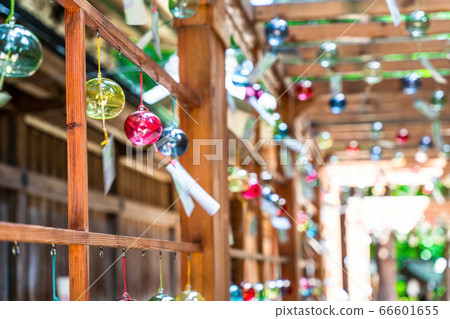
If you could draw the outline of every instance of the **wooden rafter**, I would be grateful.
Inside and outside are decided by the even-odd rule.
[[[372,1],[368,0],[354,1],[345,1],[335,0],[333,1],[324,1],[305,3],[300,3],[278,4],[278,12],[279,16],[287,20],[307,20],[333,18],[361,14],[367,10],[366,14],[372,16],[390,15],[390,13],[385,1]],[[436,12],[449,10],[449,4],[447,0],[435,0],[431,1],[420,1],[420,9],[429,12]],[[269,6],[258,6],[253,9],[256,22],[267,22],[275,16],[275,5]],[[415,1],[403,0],[397,1],[401,12],[406,14],[415,10],[416,6]]]

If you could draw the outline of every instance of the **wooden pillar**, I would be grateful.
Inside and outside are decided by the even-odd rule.
[[[448,266],[445,268],[444,277],[444,283],[446,290],[446,292],[443,297],[442,300],[450,301],[450,269]],[[448,232],[450,231],[448,229],[447,231],[444,252],[444,257],[448,262],[450,257],[449,251],[450,245]]]
[[[190,146],[186,154],[179,158],[182,164],[198,183],[220,203],[221,207],[215,216],[211,217],[201,208],[197,205],[189,219],[181,213],[181,237],[183,241],[200,242],[203,246],[203,253],[199,256],[192,256],[192,287],[201,292],[207,300],[229,300],[228,291],[230,280],[230,261],[228,237],[229,233],[229,206],[227,172],[228,149],[227,116],[227,110],[225,84],[225,42],[229,37],[222,35],[226,28],[217,24],[224,23],[224,1],[214,1],[214,5],[202,4],[194,18],[175,21],[178,30],[178,52],[180,60],[180,79],[182,84],[199,95],[200,102],[198,107],[193,106],[189,115],[180,109],[180,126],[190,139]],[[194,154],[201,159],[199,163],[194,163],[193,154],[195,143],[203,139],[211,139],[213,145],[209,146],[205,145],[200,148],[200,154]],[[203,154],[220,154],[220,159],[214,160],[207,160]],[[183,259],[182,268],[183,283],[186,283],[186,263]],[[179,101],[182,107],[184,101]]]
[[[395,245],[394,236],[392,232],[387,237],[381,239],[377,246],[377,261],[379,277],[379,282],[378,301],[397,301],[397,295],[395,290],[395,286],[397,279],[397,268],[395,254]]]
[[[291,283],[292,293],[284,297],[284,300],[293,301],[300,300],[299,289],[300,268],[299,264],[300,254],[300,234],[297,228],[298,224],[296,218],[298,207],[296,196],[296,178],[300,178],[298,173],[294,168],[294,177],[278,187],[277,190],[278,194],[286,200],[286,212],[282,212],[290,221],[292,226],[288,233],[289,238],[287,242],[279,244],[279,251],[280,255],[288,256],[290,259],[288,263],[282,264],[281,269],[282,278],[290,280]],[[288,95],[287,94],[279,98],[279,108],[282,119],[287,123],[289,128],[293,129],[293,105]],[[292,154],[288,154],[291,156],[293,164],[295,165],[296,159]],[[282,168],[279,164],[279,171],[283,174]]]
[[[66,91],[67,113],[67,142],[68,174],[68,228],[73,230],[88,231],[88,198],[87,151],[86,101],[85,86],[86,81],[85,60],[85,19],[84,12],[79,8],[66,7],[65,11],[66,31]],[[69,254],[70,300],[89,300],[89,269],[88,246],[84,245],[69,245]]]

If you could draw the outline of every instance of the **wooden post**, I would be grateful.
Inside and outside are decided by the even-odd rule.
[[[67,112],[67,141],[68,173],[68,228],[73,230],[88,231],[88,195],[87,154],[86,98],[85,87],[86,80],[85,61],[85,19],[84,12],[78,7],[66,7],[65,11],[66,35],[66,90]],[[89,300],[89,268],[88,245],[69,245],[69,254],[70,300]]]
[[[202,4],[194,18],[175,21],[178,28],[178,50],[180,61],[180,82],[191,91],[198,93],[200,102],[198,107],[193,107],[189,114],[180,109],[180,126],[190,138],[190,146],[186,154],[179,158],[182,164],[198,183],[220,203],[221,207],[215,216],[211,217],[197,205],[189,219],[181,213],[181,235],[182,241],[198,242],[202,244],[204,250],[202,255],[192,256],[192,287],[202,293],[206,300],[229,300],[228,291],[230,280],[230,258],[228,238],[229,234],[229,206],[227,172],[228,149],[227,116],[227,110],[225,84],[225,47],[223,32],[226,28],[213,25],[224,21],[224,2],[215,0],[214,5]],[[203,145],[199,150],[194,150],[195,142],[203,139],[210,139],[212,146]],[[207,160],[202,154],[221,154],[218,160]],[[183,258],[182,269],[183,284],[186,282],[186,262]],[[193,163],[194,151],[196,152],[195,156],[200,159],[200,163]]]
[[[287,242],[279,244],[279,254],[285,256],[289,256],[290,260],[289,262],[281,265],[281,274],[283,279],[288,279],[291,283],[292,293],[284,297],[284,300],[293,301],[300,300],[299,289],[300,267],[299,268],[300,250],[300,234],[297,228],[298,225],[296,219],[298,208],[296,196],[296,179],[300,178],[294,168],[294,177],[278,187],[278,194],[286,200],[286,212],[282,212],[290,221],[292,226],[288,233],[289,238]],[[289,128],[293,129],[293,105],[288,95],[283,95],[279,100],[282,119],[287,123]],[[295,165],[296,159],[291,153],[290,155],[294,164]],[[279,169],[282,174],[282,168],[279,164]]]
[[[380,239],[380,241],[377,246],[377,261],[379,277],[379,287],[378,296],[377,300],[382,301],[397,301],[397,295],[395,289],[395,285],[397,277],[396,261],[395,256],[395,242],[393,233],[391,231],[387,238]]]

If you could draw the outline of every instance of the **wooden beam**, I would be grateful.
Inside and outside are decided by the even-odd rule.
[[[345,40],[339,41],[339,45],[338,49],[340,58],[346,58],[366,56],[372,56],[377,57],[392,54],[408,54],[417,53],[418,49],[418,45],[416,41],[411,41],[411,37],[399,37],[397,38],[388,38],[374,39],[369,41],[362,41],[358,43],[350,42],[346,42]],[[421,52],[442,52],[446,50],[447,46],[447,40],[438,40],[431,38],[423,38],[421,41]],[[310,60],[314,61],[317,57],[317,53],[320,43],[315,42],[314,44],[303,45],[296,47],[302,59],[303,60]]]
[[[380,84],[374,85],[371,91],[371,96],[374,96],[378,94],[382,94],[400,92],[402,91],[402,79],[384,79]],[[352,81],[348,80],[343,80],[343,91],[346,95],[349,94],[365,92],[364,91],[367,85],[364,80],[356,80]],[[323,94],[329,94],[330,90],[329,81],[314,81],[313,83],[314,91],[317,97]],[[433,78],[421,78],[421,87],[419,93],[420,95],[420,91],[433,91],[436,87],[436,83]],[[450,76],[445,76],[446,79],[449,80]]]
[[[421,126],[429,124],[431,127],[431,120],[429,120],[423,116],[409,116],[409,113],[412,112],[418,115],[412,108],[407,110],[408,112],[403,113],[404,116],[398,116],[394,117],[390,115],[376,114],[366,114],[362,113],[352,114],[348,116],[343,115],[342,117],[339,116],[343,114],[333,115],[330,111],[328,119],[322,116],[323,120],[315,120],[312,124],[313,129],[316,129],[320,127],[327,128],[327,127],[331,129],[334,125],[340,125],[348,127],[353,125],[365,124],[369,124],[375,121],[382,121],[385,125],[388,123],[392,123],[397,126],[402,125],[408,127],[415,123],[419,123]],[[450,118],[447,114],[447,116],[441,116],[440,119],[441,122],[450,122]]]
[[[183,242],[177,242],[139,237],[123,236],[99,233],[72,230],[57,228],[33,225],[4,222],[0,222],[0,241],[12,241],[34,243],[62,245],[77,246],[85,246],[106,247],[132,249],[166,251],[182,252],[197,253],[202,251],[202,247],[200,244]]]
[[[230,257],[234,259],[245,259],[261,261],[273,263],[284,264],[289,262],[291,258],[284,256],[270,256],[259,253],[245,251],[241,249],[236,249],[230,248]]]
[[[157,82],[161,84],[165,87],[183,103],[185,103],[191,107],[195,107],[198,103],[198,97],[193,93],[177,82],[157,63],[153,60],[129,38],[124,34],[103,15],[86,0],[56,0],[65,7],[71,7],[80,8],[84,13],[86,17],[85,21],[87,26],[93,30],[99,32],[101,37],[130,60],[135,65],[142,68],[144,72]]]
[[[65,10],[66,30],[66,91],[67,113],[67,148],[68,170],[68,229],[80,231],[88,231],[89,227],[88,198],[87,145],[86,100],[85,86],[86,80],[85,45],[85,14],[81,9],[72,7]],[[70,300],[89,300],[89,251],[87,246],[81,245],[69,245],[69,254]]]
[[[344,17],[350,15],[359,15],[369,9],[366,14],[372,16],[390,15],[389,9],[384,1],[373,1],[369,0],[349,2],[338,0],[332,1],[323,1],[304,3],[300,3],[278,4],[278,15],[282,18],[288,20],[332,19],[338,17]],[[450,10],[450,3],[446,0],[435,0],[431,1],[421,1],[420,5],[420,9],[428,13]],[[254,7],[255,20],[263,22],[271,20],[275,15],[275,5],[268,6],[258,6]],[[416,6],[414,1],[404,0],[397,1],[401,13],[406,14],[415,10]]]
[[[198,183],[221,204],[221,209],[212,217],[197,205],[189,219],[183,212],[181,216],[181,237],[183,241],[198,242],[203,245],[203,253],[201,258],[192,258],[192,277],[191,281],[193,288],[201,292],[207,300],[229,300],[230,268],[229,246],[228,242],[229,226],[229,207],[227,171],[228,149],[227,136],[227,108],[225,92],[225,48],[222,41],[209,25],[194,25],[180,20],[178,31],[178,49],[180,60],[180,80],[189,89],[199,93],[200,101],[199,106],[191,111],[190,116],[184,113],[180,113],[180,126],[193,142],[197,139],[213,139],[223,143],[217,147],[211,146],[205,146],[200,149],[203,154],[211,154],[218,153],[223,155],[222,160],[208,160],[201,155],[200,163],[193,163],[193,147],[189,147],[186,154],[180,158],[180,162]],[[224,7],[220,6],[214,10],[211,6],[207,6],[206,10],[199,10],[197,14],[204,14],[213,15],[212,19],[224,19]],[[182,281],[186,283],[186,272],[182,271]],[[186,259],[182,260],[182,269],[186,269]],[[198,124],[194,123],[193,118]]]
[[[315,63],[312,60],[311,63],[297,64],[289,63],[284,65],[284,71],[286,76],[293,77],[297,77],[304,76],[302,77],[315,76],[325,76],[329,75],[329,70],[321,67],[319,63]],[[403,60],[401,61],[380,61],[382,70],[390,72],[395,71],[411,71],[424,69],[423,65],[417,60]],[[368,62],[341,62],[332,69],[337,72],[343,75],[348,74],[363,73],[364,66]],[[430,61],[437,70],[442,69],[446,69],[449,67],[449,63],[448,59],[430,59]]]
[[[409,35],[404,23],[401,23],[397,28],[391,23],[369,21],[371,22],[343,23],[307,25],[295,25],[290,27],[288,42],[299,42],[322,41],[330,40],[333,41],[337,41],[342,38],[348,38],[357,37],[369,39],[372,38],[404,37]],[[436,34],[447,33],[450,27],[450,20],[432,20],[427,35]]]

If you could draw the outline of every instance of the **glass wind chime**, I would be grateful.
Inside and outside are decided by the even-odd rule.
[[[447,103],[447,96],[445,92],[437,87],[435,91],[433,92],[429,102],[417,98],[417,93],[420,87],[421,87],[420,76],[415,73],[411,73],[403,79],[403,88],[406,95],[413,95],[414,101],[414,107],[430,120],[433,120],[432,126],[434,146],[439,149],[443,147],[441,131],[441,123],[438,118],[440,113]],[[430,26],[430,21],[429,17],[425,12],[418,9],[419,4],[417,0],[416,1],[416,10],[407,16],[406,21],[406,27],[412,37],[418,39],[418,52],[421,52],[421,38],[424,37]],[[436,82],[436,85],[442,84],[446,84],[447,80],[435,69],[426,56],[420,56],[419,60],[425,69],[429,70],[431,75]],[[421,146],[418,152],[419,163],[425,159],[426,153]]]
[[[331,68],[338,62],[339,58],[338,48],[336,42],[327,41],[321,44],[317,52],[317,60],[322,67],[327,69],[330,74],[331,98],[329,102],[330,109],[333,114],[339,114],[343,112],[346,106],[346,99],[345,95],[341,92],[342,90],[340,80],[341,82],[340,75],[333,75]],[[338,79],[340,81],[335,81]]]
[[[86,106],[87,116],[94,119],[102,120],[102,126],[104,133],[104,140],[102,144],[104,147],[108,142],[108,134],[106,128],[106,119],[111,119],[117,117],[123,109],[125,105],[125,95],[121,87],[114,81],[110,79],[102,77],[101,69],[100,48],[100,36],[97,31],[97,44],[98,66],[98,73],[97,77],[90,80],[86,83]]]
[[[52,301],[59,301],[59,299],[56,295],[56,269],[55,271],[56,265],[56,249],[54,245],[52,245],[52,247],[50,251],[52,268]]]
[[[160,252],[159,255],[159,271],[160,287],[159,287],[157,295],[153,296],[149,301],[174,301],[174,298],[164,293],[163,284],[162,262],[162,252]]]
[[[169,9],[172,14],[175,18],[182,19],[189,18],[195,15],[198,10],[199,6],[199,0],[169,0]]]
[[[41,64],[42,60],[42,48],[39,39],[30,31],[21,25],[17,24],[14,15],[15,1],[11,0],[11,7],[10,14],[6,19],[5,24],[0,24],[0,68],[1,72],[0,79],[0,90],[2,90],[5,77],[19,78],[28,77],[34,74]],[[10,95],[5,92],[0,92],[0,102],[2,106],[10,100]]]
[[[153,113],[149,111],[147,107],[144,106],[143,101],[143,73],[141,68],[140,70],[140,87],[141,91],[140,98],[140,105],[138,106],[138,110],[130,114],[127,118],[124,124],[124,130],[127,137],[133,144],[139,146],[143,146],[153,144],[157,141],[161,135],[162,131],[162,125],[160,119]]]
[[[361,112],[364,112],[365,107],[367,104],[368,98],[373,86],[379,83],[383,80],[383,73],[380,62],[374,60],[369,62],[365,65],[363,72],[363,78],[367,85],[364,93],[361,105]]]
[[[382,136],[383,132],[383,123],[380,121],[376,121],[371,124],[371,135],[372,139],[378,142]],[[381,160],[383,152],[383,148],[379,145],[375,145],[371,148],[370,153],[370,159],[373,161],[377,161]]]
[[[191,283],[191,258],[190,254],[188,254],[187,259],[187,283],[184,290],[178,294],[175,298],[176,301],[205,301],[204,297],[198,292],[194,290],[192,290]]]
[[[124,290],[123,290],[121,298],[115,301],[136,301],[136,300],[131,298],[128,293],[127,291],[126,282],[126,253],[125,248],[122,253],[123,269],[123,282]]]
[[[189,139],[184,131],[177,127],[175,120],[175,100],[173,97],[172,102],[172,121],[171,125],[163,129],[162,133],[157,144],[159,150],[164,156],[177,158],[179,156],[183,155],[187,151],[189,144]]]

